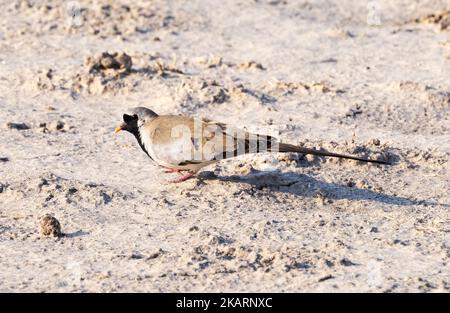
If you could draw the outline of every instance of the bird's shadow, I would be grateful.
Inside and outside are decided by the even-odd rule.
[[[307,175],[291,172],[282,173],[279,171],[264,171],[252,170],[252,172],[245,176],[236,175],[226,176],[218,176],[212,172],[202,172],[199,176],[200,181],[215,180],[229,182],[244,183],[252,186],[259,190],[266,189],[272,191],[283,192],[303,197],[319,198],[320,197],[325,200],[339,200],[343,199],[354,200],[363,200],[379,202],[392,205],[408,206],[411,205],[420,205],[429,206],[440,205],[450,209],[450,204],[443,204],[432,201],[415,199],[393,195],[389,195],[382,192],[375,191],[368,189],[363,189],[348,185],[324,182]]]

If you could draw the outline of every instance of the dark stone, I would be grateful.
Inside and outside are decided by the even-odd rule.
[[[347,258],[343,258],[340,262],[341,265],[346,266],[353,266],[358,265],[354,263]]]

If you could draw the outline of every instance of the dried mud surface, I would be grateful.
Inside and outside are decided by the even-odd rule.
[[[72,8],[61,1],[17,1],[1,4],[0,27],[0,291],[73,292],[155,291],[170,292],[239,291],[450,292],[450,41],[448,6],[447,1],[380,1],[374,12],[365,2],[343,1],[228,1],[224,3],[205,1],[101,1],[72,2]],[[253,131],[276,135],[286,142],[391,161],[393,166],[366,165],[360,162],[290,154],[249,155],[217,163],[201,172],[198,178],[174,186],[144,154],[130,134],[113,135],[113,130],[129,107],[146,106],[161,114],[183,114],[208,118]]]

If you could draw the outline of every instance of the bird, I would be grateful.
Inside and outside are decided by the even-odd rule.
[[[363,162],[390,165],[388,161],[364,158],[351,155],[340,154],[323,150],[318,150],[281,142],[272,136],[251,133],[222,123],[203,118],[204,119],[175,115],[160,115],[145,107],[136,107],[130,109],[128,113],[123,114],[123,122],[115,129],[114,133],[125,131],[134,135],[141,149],[158,165],[163,168],[166,173],[181,173],[179,177],[171,182],[177,183],[182,182],[194,176],[204,167],[225,159],[249,153],[276,152],[289,152],[357,160]]]

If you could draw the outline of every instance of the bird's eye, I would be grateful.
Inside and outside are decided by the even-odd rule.
[[[134,114],[133,117],[133,119],[137,120],[138,118],[137,114]]]

